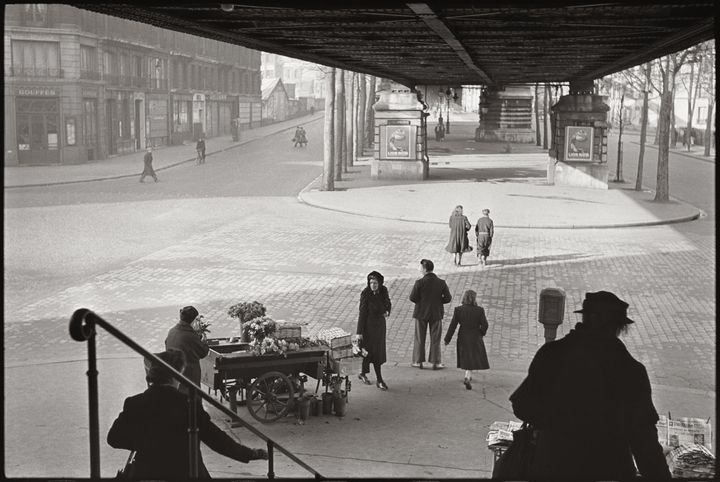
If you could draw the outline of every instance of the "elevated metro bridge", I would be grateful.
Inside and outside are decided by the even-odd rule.
[[[411,88],[417,85],[477,85],[498,86],[516,83],[590,81],[714,38],[715,2],[643,1],[622,2],[564,1],[535,2],[446,0],[441,2],[411,3],[392,0],[336,0],[332,1],[248,0],[240,4],[191,1],[150,1],[70,3],[76,7],[246,47],[394,80]]]

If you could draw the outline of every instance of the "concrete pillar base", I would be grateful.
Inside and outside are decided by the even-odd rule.
[[[602,163],[572,162],[558,162],[555,166],[553,173],[554,179],[554,185],[590,188],[597,189],[608,189],[608,179],[609,169],[607,164]]]
[[[401,160],[385,160],[373,159],[371,162],[371,179],[375,180],[380,179],[396,179],[423,180],[427,178],[427,166],[425,162],[420,160],[415,161]]]

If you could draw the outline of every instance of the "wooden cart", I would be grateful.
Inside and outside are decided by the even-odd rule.
[[[290,351],[283,355],[270,354],[256,355],[248,351],[249,345],[244,343],[230,343],[208,339],[211,344],[208,356],[200,360],[202,383],[220,393],[221,397],[228,400],[231,410],[237,412],[237,405],[247,405],[249,412],[254,418],[263,423],[271,423],[285,416],[293,406],[296,397],[301,396],[305,391],[304,385],[308,376],[317,379],[316,394],[321,381],[327,390],[344,382],[346,393],[350,391],[349,377],[333,372],[327,347],[304,348],[297,351]]]

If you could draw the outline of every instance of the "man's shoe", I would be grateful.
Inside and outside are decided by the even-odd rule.
[[[446,367],[441,363],[437,363],[439,364],[433,364],[433,370],[438,370],[443,369]]]
[[[422,361],[418,363],[413,363],[412,362],[411,367],[422,369],[423,369]]]

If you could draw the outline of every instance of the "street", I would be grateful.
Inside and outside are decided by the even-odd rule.
[[[693,223],[597,230],[541,230],[507,229],[499,233],[492,257],[504,262],[485,271],[452,269],[445,249],[447,226],[364,217],[313,208],[298,202],[296,195],[322,173],[322,121],[306,125],[310,142],[307,148],[294,149],[286,132],[209,157],[205,165],[186,164],[159,172],[160,183],[127,179],[5,191],[5,437],[6,475],[13,477],[87,477],[87,463],[56,465],[58,450],[64,458],[85,460],[87,450],[86,347],[68,338],[67,322],[72,311],[83,306],[92,309],[150,350],[162,350],[166,331],[176,322],[178,309],[192,303],[212,324],[210,337],[237,335],[237,322],[225,314],[230,304],[257,299],[265,304],[271,317],[303,323],[303,335],[336,325],[354,334],[359,295],[371,270],[383,272],[394,304],[388,323],[388,366],[408,365],[412,349],[412,305],[408,299],[421,257],[431,258],[458,302],[464,289],[476,288],[492,325],[485,343],[491,358],[490,383],[495,370],[523,374],[544,334],[536,320],[538,291],[547,286],[564,287],[570,300],[579,300],[586,291],[609,289],[629,300],[636,324],[625,339],[630,351],[647,366],[652,384],[697,394],[715,392],[715,249],[714,164],[672,153],[671,194],[704,210],[708,215]],[[104,475],[112,477],[127,453],[109,448],[103,438],[126,397],[142,389],[141,361],[126,347],[103,332],[98,337],[101,377],[101,440]],[[473,392],[473,396],[489,399],[507,419],[511,419],[505,386],[502,393]],[[630,189],[634,186],[633,143],[625,140],[624,175]],[[659,404],[658,412],[700,417],[701,407]],[[645,186],[654,187],[656,150],[646,149]],[[559,338],[579,321],[569,300]],[[52,412],[63,413],[62,420],[36,416],[48,410],[47,386],[52,387]],[[44,369],[57,374],[59,366],[63,376],[42,383]],[[614,169],[616,148],[611,138],[609,166]],[[455,370],[444,370],[442,377],[456,377]],[[65,439],[61,449],[48,441]],[[454,354],[448,354],[448,367],[454,366]],[[28,446],[38,447],[34,454],[22,449]],[[479,432],[485,429],[485,420],[476,424]]]

